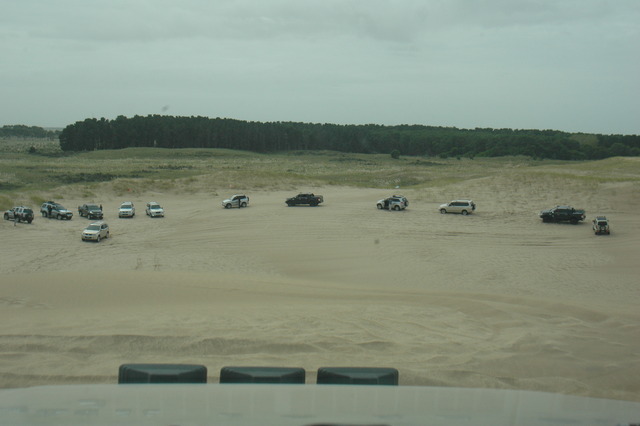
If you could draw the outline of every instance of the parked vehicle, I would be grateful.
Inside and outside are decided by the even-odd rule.
[[[101,239],[105,238],[109,238],[110,233],[108,224],[104,222],[100,221],[92,223],[83,230],[81,237],[83,241],[93,241],[100,242]]]
[[[304,205],[315,206],[323,202],[323,195],[316,195],[312,193],[301,193],[293,197],[289,198],[285,201],[288,206]]]
[[[394,195],[384,199],[378,200],[376,205],[378,209],[394,210],[398,211],[403,210],[407,207],[409,203],[405,196],[398,195]]]
[[[475,211],[477,205],[471,200],[454,200],[450,202],[439,206],[439,210],[441,214],[452,213],[458,213],[463,215],[467,215]]]
[[[32,209],[27,207],[21,206],[17,206],[5,211],[3,216],[5,220],[11,220],[19,222],[23,222],[32,223],[34,217],[34,213]]]
[[[539,215],[543,222],[569,222],[573,224],[576,224],[586,218],[585,210],[580,209],[576,209],[570,206],[558,206],[546,210],[542,210]]]
[[[84,204],[78,207],[78,212],[81,217],[86,217],[89,219],[103,219],[103,214],[102,207],[95,204]]]
[[[595,234],[596,235],[604,234],[609,235],[610,233],[609,221],[608,220],[605,216],[597,216],[592,222],[592,227]]]
[[[152,217],[164,217],[164,209],[156,202],[153,201],[146,204],[146,208],[145,211],[147,216]]]
[[[249,197],[243,194],[238,194],[234,195],[230,198],[223,201],[222,200],[222,204],[225,208],[240,207],[238,208],[247,207],[249,203]]]
[[[42,216],[50,218],[62,219],[71,220],[73,213],[60,204],[53,201],[48,201],[43,203],[40,209]]]
[[[119,218],[133,218],[135,215],[135,208],[133,203],[128,201],[122,203],[119,209],[119,213],[118,214]]]

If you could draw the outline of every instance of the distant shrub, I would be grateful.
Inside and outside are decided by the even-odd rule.
[[[400,155],[400,151],[398,150],[392,150],[390,154],[390,156],[394,159],[399,159]]]

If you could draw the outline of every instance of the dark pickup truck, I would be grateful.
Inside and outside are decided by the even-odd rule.
[[[323,195],[316,195],[312,193],[301,193],[293,197],[286,199],[286,204],[289,206],[303,205],[316,206],[323,202]]]
[[[78,207],[78,212],[81,217],[86,217],[89,219],[103,219],[103,212],[101,206],[94,204],[84,204]]]
[[[570,206],[558,206],[546,210],[542,210],[539,215],[543,222],[569,222],[576,225],[579,221],[583,221],[586,217],[585,210],[580,209],[576,209]]]

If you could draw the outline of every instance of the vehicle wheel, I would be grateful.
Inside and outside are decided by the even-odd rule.
[[[27,220],[28,223],[31,224],[32,223],[32,219]]]
[[[317,203],[310,203],[310,206],[314,207],[318,205]]]
[[[60,220],[62,218],[60,214],[59,213],[56,217],[56,219]]]
[[[440,209],[440,213],[442,214],[446,214],[446,209]]]
[[[95,240],[99,243],[101,239],[101,238],[98,234],[97,240]]]
[[[573,218],[570,221],[571,224],[576,225],[578,222],[578,220]]]
[[[242,202],[244,203],[241,203],[240,207],[243,208],[247,206],[246,202]]]
[[[468,212],[467,210],[463,210],[461,213],[461,214],[466,216],[467,214],[468,216]]]
[[[108,231],[105,237],[105,239],[108,239],[110,235]]]
[[[226,209],[230,209],[232,207],[230,203],[227,203],[225,206]]]
[[[8,217],[8,215],[6,212],[4,215],[4,219],[6,220],[10,219]]]
[[[401,210],[400,209],[400,207],[396,205],[395,207],[394,205],[394,210],[397,211]]]
[[[383,207],[381,204],[377,204],[377,208],[380,209],[384,208]]]

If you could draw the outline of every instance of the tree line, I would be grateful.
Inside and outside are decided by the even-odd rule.
[[[89,118],[67,126],[58,134],[62,151],[83,151],[132,147],[193,148],[224,148],[266,153],[271,152],[303,150],[326,150],[355,153],[393,153],[410,156],[466,157],[488,157],[522,155],[542,159],[576,160],[599,159],[615,156],[640,156],[640,135],[604,135],[574,134],[553,130],[524,130],[481,128],[471,129],[417,125],[404,125],[386,126],[373,124],[359,125],[347,125],[287,122],[255,122],[224,118],[193,117],[179,117],[160,115],[130,117],[119,116],[114,120]]]
[[[36,139],[46,139],[53,140],[59,137],[60,131],[58,130],[47,130],[41,127],[36,126],[16,125],[5,125],[0,128],[0,138]]]

